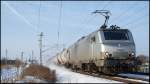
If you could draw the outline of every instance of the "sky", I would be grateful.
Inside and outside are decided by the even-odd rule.
[[[33,55],[35,59],[39,59],[39,36],[40,32],[44,32],[43,41],[43,50],[47,50],[43,53],[43,59],[47,59],[50,57],[54,56],[58,51],[57,46],[56,48],[58,42],[60,48],[59,51],[65,47],[67,48],[69,46],[74,43],[80,38],[83,36],[87,35],[96,30],[104,23],[104,17],[98,14],[91,14],[96,10],[109,10],[111,13],[108,23],[109,27],[111,25],[115,25],[119,26],[124,29],[129,29],[132,33],[136,46],[136,54],[138,55],[143,54],[149,56],[149,2],[147,1],[61,1],[40,1],[42,2],[36,1],[1,1],[1,57],[5,57],[6,56],[5,52],[7,48],[8,52],[8,56],[13,59],[22,57],[21,56],[21,52],[24,52],[24,60],[31,58],[31,54],[33,50],[34,54]],[[59,32],[59,41],[58,38],[58,30]]]

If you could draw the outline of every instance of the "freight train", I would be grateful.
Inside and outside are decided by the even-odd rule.
[[[108,16],[108,11],[102,10],[97,10],[93,13],[103,13],[103,16],[105,13],[105,18],[106,18],[105,22],[101,27],[101,28],[95,31],[88,35],[81,38],[76,42],[68,48],[64,49],[59,53],[55,56],[55,62],[58,64],[63,65],[74,70],[81,70],[91,72],[101,73],[100,72],[108,74],[126,72],[131,72],[136,70],[136,66],[137,66],[135,59],[136,53],[135,45],[132,34],[129,29],[120,29],[120,27],[113,25],[108,28],[107,27],[106,23],[109,17]]]

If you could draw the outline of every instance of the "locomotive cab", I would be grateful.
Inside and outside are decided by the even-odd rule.
[[[100,30],[101,42],[102,43],[101,47],[102,51],[105,55],[106,58],[122,59],[125,59],[129,57],[134,57],[135,55],[135,46],[133,38],[131,32],[127,29],[119,29],[115,30],[111,29],[107,29],[103,30]]]

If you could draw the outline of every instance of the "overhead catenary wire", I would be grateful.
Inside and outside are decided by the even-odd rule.
[[[108,1],[103,7],[101,10],[105,10],[105,8],[106,8],[110,5],[108,4],[112,1]]]
[[[106,3],[102,9],[103,11],[108,5],[109,7],[109,3],[112,1],[110,1]]]
[[[109,5],[110,1],[106,3],[101,10],[103,10]],[[85,23],[89,23],[89,21],[90,21],[97,15],[93,15],[95,16],[91,18]]]
[[[83,22],[83,23],[80,24],[87,24],[94,19],[95,16],[96,18],[96,13],[95,15],[91,17],[87,20],[86,18]],[[107,6],[108,8],[108,6],[111,1],[109,1],[105,4],[104,5],[101,9],[102,10],[106,8]],[[88,25],[85,25],[84,27],[80,25],[81,27],[80,28],[82,29],[87,28]],[[85,34],[86,34],[88,33],[84,31],[82,35]],[[90,14],[92,14],[91,12]],[[78,30],[77,32],[79,32]],[[93,9],[93,11],[94,11],[94,10]]]
[[[57,49],[59,53],[59,47],[60,35],[61,22],[62,16],[62,1],[60,1],[60,8],[59,13],[58,22],[57,35],[58,36],[57,39]]]
[[[127,8],[126,10],[121,13],[113,19],[112,20],[112,21],[108,23],[110,23],[118,21],[117,19],[118,19],[122,18],[120,17],[128,13],[128,11],[134,8],[137,3],[137,2]]]
[[[138,17],[142,15],[145,16],[146,14],[143,15],[143,11],[139,11],[141,12],[136,12],[136,15],[134,11],[133,15],[129,15],[131,16],[127,18],[130,18],[130,21],[133,21],[131,19],[134,14],[134,18],[135,16],[139,16],[136,18],[140,18]],[[137,10],[142,10],[147,7],[145,6],[140,9]],[[142,18],[141,17],[141,19],[142,19]]]
[[[41,16],[40,18],[41,10],[41,0],[39,3],[38,16],[38,21],[37,28],[40,28],[40,22]]]
[[[35,31],[33,32],[37,32],[35,33],[39,32],[37,29],[37,27],[35,25],[31,24],[29,20],[24,17],[25,16],[20,13],[12,6],[7,2],[5,1],[1,2],[6,5],[8,9],[9,8],[10,9],[12,13],[13,13],[17,16],[23,21],[31,27],[29,28],[31,28]]]
[[[85,22],[81,24],[87,24],[91,21],[96,17],[96,14],[90,18],[86,21],[83,21]],[[105,5],[104,3],[104,6],[100,9],[103,10],[108,6],[110,5],[108,4],[112,1],[108,1]],[[82,27],[80,28],[85,28],[89,25],[84,26],[86,27]],[[98,8],[97,7],[97,9],[98,9]],[[94,11],[94,10],[93,9],[93,11]],[[84,31],[84,33],[85,33],[85,32]]]
[[[135,25],[125,26],[123,27],[129,28],[129,27],[133,29],[136,29],[142,26],[142,27],[147,26],[149,25],[141,25],[146,22],[145,21],[141,21],[137,23],[135,24],[137,25],[133,24]],[[148,23],[148,22],[147,21],[147,23]]]
[[[143,19],[136,22],[131,23],[128,25],[123,26],[126,27],[127,27],[139,25],[141,25],[145,26],[142,24],[146,22],[145,19],[141,18]]]
[[[110,1],[106,3],[101,10],[103,10],[109,5]],[[88,23],[97,15],[94,15],[95,16],[91,18],[85,23]],[[93,9],[93,11],[94,11],[94,10]]]
[[[144,18],[143,17],[148,14],[144,14],[144,15],[131,21],[121,26],[124,26],[122,27],[128,26],[132,24],[137,23],[137,22],[143,20],[141,19],[146,19]]]
[[[139,16],[142,16],[142,15],[145,16],[146,14],[143,15],[143,12],[144,11],[139,11],[141,12],[136,12],[136,15],[134,11],[133,15],[130,15],[131,16],[127,18],[130,18],[130,21],[132,21],[132,19],[131,19],[134,15],[134,17],[138,16],[137,18],[139,18]],[[145,6],[142,8],[137,10],[142,10],[147,7]],[[135,22],[137,22],[136,19]],[[142,17],[141,19],[143,19]],[[138,20],[138,19],[137,19],[137,20]],[[130,22],[129,22],[129,23],[130,23]]]

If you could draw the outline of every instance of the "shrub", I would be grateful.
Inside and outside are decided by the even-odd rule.
[[[40,65],[34,64],[30,64],[29,67],[25,68],[23,71],[22,77],[27,76],[33,76],[38,78],[43,79],[50,82],[55,82],[56,80],[56,75],[55,70],[51,70],[47,67]]]

